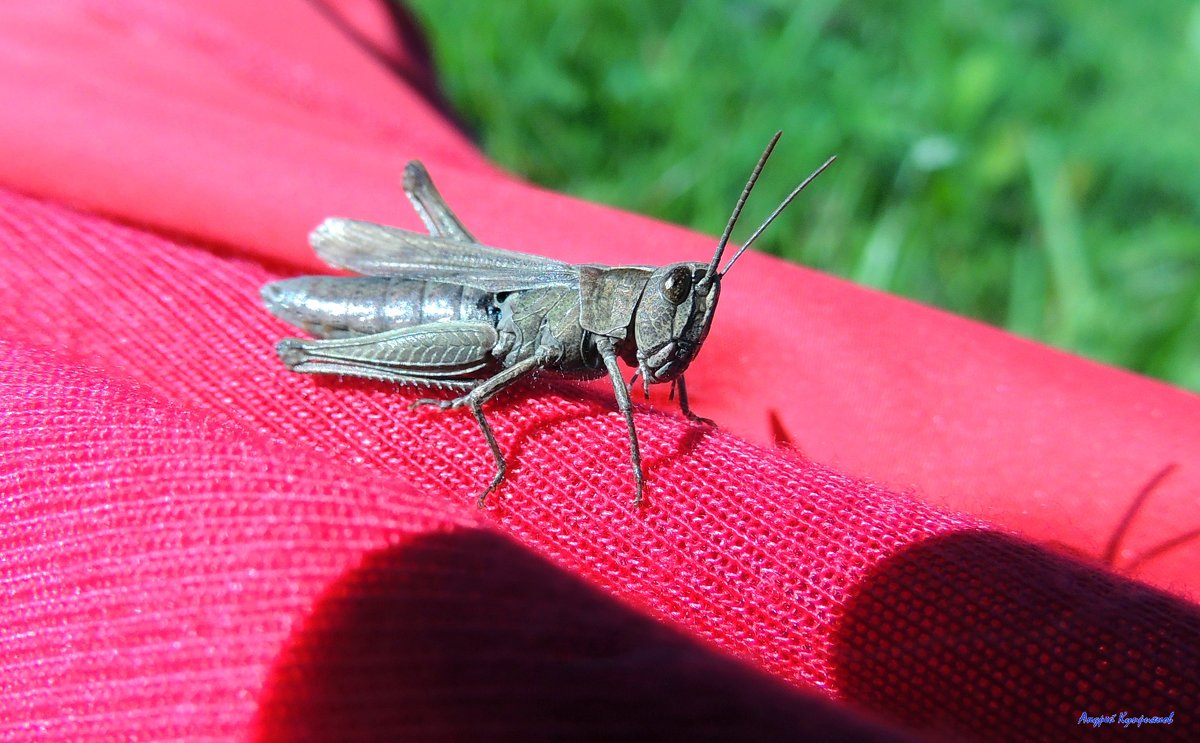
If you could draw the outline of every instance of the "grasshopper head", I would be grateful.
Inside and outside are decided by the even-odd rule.
[[[645,384],[675,380],[685,371],[708,334],[719,296],[721,280],[741,255],[808,184],[834,161],[832,157],[797,186],[741,247],[723,268],[719,267],[724,249],[750,192],[781,134],[776,133],[757,163],[734,209],[709,263],[677,263],[657,269],[648,280],[637,308],[635,322],[636,359],[626,359],[633,364],[635,360]]]
[[[677,263],[657,269],[648,280],[638,306],[634,326],[637,366],[646,383],[671,381],[684,372],[695,356],[709,331],[719,295],[719,276],[706,282],[707,266],[701,263]]]

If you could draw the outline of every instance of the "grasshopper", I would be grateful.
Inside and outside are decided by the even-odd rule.
[[[328,218],[309,235],[312,248],[329,265],[362,274],[356,277],[306,276],[266,284],[261,293],[268,311],[315,336],[318,340],[284,339],[275,347],[283,363],[294,372],[344,375],[465,391],[455,399],[417,399],[410,407],[470,408],[490,448],[498,471],[478,499],[479,506],[503,482],[508,466],[482,408],[487,401],[510,384],[543,370],[578,378],[610,377],[618,406],[627,426],[637,505],[643,502],[644,479],[630,393],[639,375],[647,398],[650,384],[670,382],[683,414],[695,422],[712,423],[691,412],[683,375],[708,335],[725,273],[763,231],[809,183],[835,160],[831,158],[798,185],[720,270],[721,257],[746,200],[780,135],[776,132],[751,173],[709,263],[683,262],[660,267],[580,265],[485,246],[477,241],[444,202],[422,164],[411,160],[404,170],[403,189],[430,235],[343,218]],[[618,363],[619,358],[637,369],[627,386]]]

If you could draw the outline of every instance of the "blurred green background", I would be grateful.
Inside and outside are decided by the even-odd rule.
[[[865,284],[967,315],[1081,354],[1200,390],[1200,5],[1192,0],[1098,3],[1075,0],[972,0],[644,2],[508,2],[411,0],[408,4],[429,34],[445,91],[487,153],[500,164],[551,188],[718,234],[760,150],[777,128],[785,132],[738,232],[743,237],[793,185],[832,153],[840,158],[755,247]]]

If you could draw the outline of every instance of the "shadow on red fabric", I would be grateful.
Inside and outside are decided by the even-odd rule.
[[[284,647],[268,677],[257,722],[259,741],[528,740],[895,740],[897,735],[862,719],[864,715],[791,689],[608,598],[500,535],[485,529],[428,534],[365,556],[362,564],[331,585]]]
[[[1155,732],[1185,739],[1196,732],[1193,717],[1200,704],[1200,610],[1187,602],[999,533],[961,532],[935,537],[904,548],[880,564],[862,580],[844,607],[837,632],[834,666],[839,688],[846,698],[924,731],[967,738],[1064,740],[1082,735],[1129,735],[1119,723],[1081,732],[1080,715],[1174,716],[1175,723]]]

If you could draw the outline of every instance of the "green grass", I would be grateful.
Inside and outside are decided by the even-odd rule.
[[[832,153],[841,158],[756,245],[794,261],[988,322],[1073,351],[1200,390],[1200,4],[1178,0],[1098,4],[1081,0],[935,0],[767,2],[506,2],[413,0],[409,2],[429,34],[447,93],[493,160],[548,187],[718,234],[753,162],[775,129],[786,131],[746,216],[756,222],[792,185]]]

